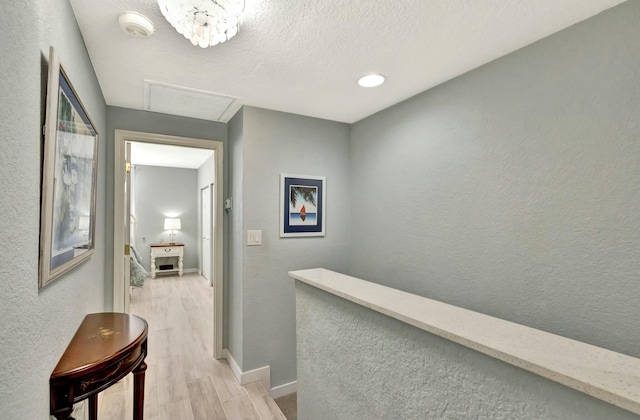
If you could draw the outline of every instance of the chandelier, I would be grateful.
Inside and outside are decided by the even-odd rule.
[[[171,25],[194,45],[198,45],[203,48],[216,45],[230,39],[237,34],[239,30],[241,14],[244,8],[244,0],[158,0],[161,12]]]

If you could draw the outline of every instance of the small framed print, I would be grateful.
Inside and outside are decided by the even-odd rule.
[[[325,194],[326,177],[312,176],[281,174],[280,203],[280,237],[298,237],[325,236],[325,211],[326,207]]]

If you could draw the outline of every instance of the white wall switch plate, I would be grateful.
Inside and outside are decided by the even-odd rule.
[[[247,245],[249,246],[253,246],[262,245],[262,231],[260,230],[248,230],[247,233]]]

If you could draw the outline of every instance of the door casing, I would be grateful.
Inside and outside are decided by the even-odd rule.
[[[113,215],[114,219],[113,298],[113,312],[129,312],[128,288],[125,282],[124,269],[126,260],[124,253],[125,200],[124,196],[125,174],[125,153],[126,143],[130,141],[215,150],[214,186],[223,186],[223,159],[224,155],[223,142],[218,141],[115,129],[114,149],[114,208]],[[213,260],[214,314],[213,327],[214,331],[213,356],[217,359],[224,358],[223,345],[223,272],[223,211],[221,207],[223,203],[223,188],[218,187],[213,190],[215,194],[214,202],[216,207],[213,211],[215,218],[213,222],[213,245],[214,253]]]

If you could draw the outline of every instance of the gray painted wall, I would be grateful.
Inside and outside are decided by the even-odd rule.
[[[197,270],[199,266],[198,244],[199,240],[198,219],[198,196],[199,192],[196,169],[191,169],[136,165],[135,170],[135,180],[136,184],[135,193],[137,228],[135,245],[142,258],[141,264],[150,271],[150,245],[156,243],[166,243],[170,241],[169,232],[164,230],[164,218],[169,217],[179,217],[181,221],[181,229],[176,231],[175,242],[184,244],[184,253],[183,268]]]
[[[350,233],[348,218],[351,202],[349,191],[349,145],[350,125],[251,107],[244,107],[243,116],[241,198],[234,196],[234,212],[242,211],[241,236],[234,232],[236,251],[242,251],[242,369],[247,371],[267,365],[271,367],[272,387],[296,380],[295,351],[295,300],[293,283],[287,275],[287,271],[320,266],[342,272],[347,271]],[[326,176],[326,237],[279,238],[279,219],[280,173]],[[262,229],[263,246],[247,247],[245,237],[248,229]]]
[[[234,157],[225,147],[225,162],[233,162],[233,190],[227,188],[229,165],[225,165],[225,196],[234,195],[233,234],[225,217],[225,234],[232,257],[225,257],[225,273],[235,280],[227,285],[230,325],[225,325],[226,343],[245,370],[271,364],[274,386],[294,380],[293,289],[287,270],[320,266],[391,284],[397,287],[635,355],[639,332],[633,323],[640,291],[636,282],[639,272],[638,121],[638,1],[623,5],[354,125],[350,150],[348,125],[250,108],[228,124],[234,132]],[[0,26],[9,36],[0,38],[1,140],[1,230],[9,246],[0,270],[5,290],[0,296],[0,354],[0,411],[12,418],[44,418],[48,412],[47,377],[85,313],[112,308],[113,237],[104,232],[113,232],[113,137],[115,128],[227,141],[227,124],[106,106],[68,2],[58,0],[44,4],[24,3],[20,8],[6,7],[0,15]],[[49,44],[54,46],[100,133],[96,243],[96,254],[85,264],[41,291],[37,290],[37,274],[42,106]],[[277,233],[279,172],[328,175],[327,238],[279,239]],[[244,247],[245,228],[263,229],[265,245],[249,249]]]
[[[228,327],[225,331],[227,347],[238,364],[242,369],[243,351],[242,278],[243,272],[242,268],[243,236],[243,205],[242,201],[243,179],[244,110],[242,108],[229,122],[229,144],[227,148],[229,167],[228,193],[225,197],[232,197],[232,210],[227,212],[228,228],[228,245],[225,257],[228,262],[228,286],[225,292],[225,300],[227,304],[225,308],[226,319]]]
[[[111,216],[106,219],[106,231],[113,231],[113,210],[114,178],[113,174],[114,160],[114,131],[118,129],[212,140],[226,142],[227,138],[227,124],[190,118],[169,115],[165,114],[107,106],[107,150],[106,165],[108,169],[107,176],[107,193],[106,208]],[[109,235],[106,239],[107,258],[106,263],[105,302],[106,308],[111,309],[113,304],[113,236]],[[227,166],[223,167],[225,181],[227,176]],[[226,192],[226,180],[224,187]]]
[[[300,282],[296,282],[297,337],[298,355],[298,417],[305,419],[477,419],[564,420],[639,419],[639,416],[537,375],[490,357]]]
[[[70,6],[66,0],[44,2],[21,2],[13,6],[3,4],[0,20],[3,35],[0,39],[0,143],[0,229],[3,246],[3,256],[0,268],[0,321],[0,414],[5,419],[47,419],[49,411],[48,378],[86,313],[104,311],[105,225],[105,196],[106,106]],[[42,128],[50,45],[55,47],[61,62],[99,132],[97,192],[96,251],[90,260],[42,289],[38,290],[38,273]]]
[[[640,331],[636,324],[640,294],[640,141],[640,53],[640,1],[630,1],[355,124],[352,129],[351,191],[354,196],[351,217],[352,241],[350,269],[351,275],[635,356],[640,356]]]

